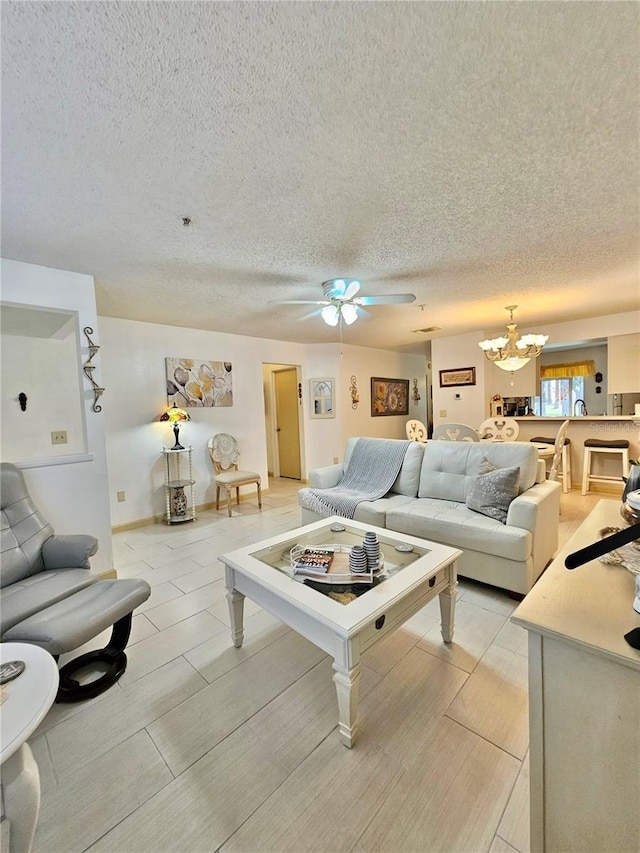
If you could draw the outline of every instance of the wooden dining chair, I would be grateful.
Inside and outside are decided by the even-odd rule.
[[[238,462],[240,455],[238,443],[232,435],[224,433],[218,433],[209,440],[208,445],[210,456],[215,469],[216,501],[216,510],[219,510],[219,499],[221,486],[226,490],[228,516],[232,517],[231,502],[231,490],[236,489],[236,504],[240,504],[239,491],[241,486],[246,485],[256,484],[257,490],[258,507],[262,508],[261,495],[261,476],[255,472],[238,469]]]
[[[548,447],[538,447],[539,458],[552,461],[547,473],[548,479],[552,480],[561,479],[563,492],[567,493],[572,487],[570,452],[570,439],[566,438],[570,422],[567,418],[561,425],[555,438],[550,438],[542,436],[532,437],[531,442],[540,445],[548,445]]]
[[[433,439],[438,440],[476,442],[480,440],[477,431],[467,424],[457,423],[445,423],[435,427],[433,433]]]
[[[406,423],[406,432],[407,438],[411,441],[415,441],[421,443],[426,443],[427,439],[427,427],[420,420],[414,419],[409,419]]]
[[[482,422],[478,430],[480,441],[505,442],[516,441],[519,434],[519,423],[513,418],[489,418]]]

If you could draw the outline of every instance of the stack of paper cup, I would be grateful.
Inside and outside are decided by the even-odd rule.
[[[351,573],[365,573],[367,570],[367,556],[364,547],[360,545],[354,545],[351,549],[349,556],[349,568]]]
[[[378,567],[380,556],[380,545],[376,533],[372,531],[369,531],[365,533],[363,545],[367,559],[367,567],[369,571],[371,571]]]

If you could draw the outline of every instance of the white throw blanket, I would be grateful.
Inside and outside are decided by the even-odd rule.
[[[379,499],[389,492],[400,470],[410,441],[369,438],[359,438],[355,444],[346,471],[336,487],[318,490],[309,488],[301,490],[300,497],[301,505],[323,516],[339,515],[348,518],[353,518],[358,504],[363,501],[371,501]]]

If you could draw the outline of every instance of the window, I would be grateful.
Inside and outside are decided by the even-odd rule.
[[[575,404],[578,399],[584,399],[584,377],[580,376],[571,378],[541,379],[540,415],[548,417],[569,417],[574,415],[575,409]]]

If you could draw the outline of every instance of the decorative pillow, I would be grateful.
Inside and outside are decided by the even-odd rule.
[[[485,455],[480,463],[476,472],[479,476],[494,471],[499,470],[498,466],[494,465]]]
[[[471,509],[506,524],[507,513],[510,503],[518,494],[520,467],[502,468],[497,468],[485,457],[480,464],[477,476],[473,478],[466,500],[466,505]]]

